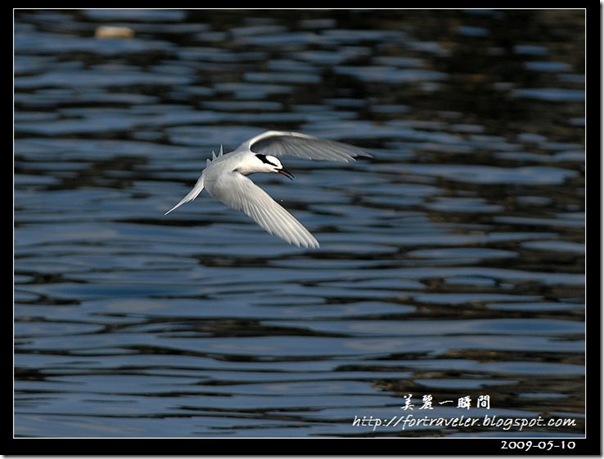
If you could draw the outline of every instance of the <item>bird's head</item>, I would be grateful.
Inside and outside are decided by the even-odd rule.
[[[294,176],[288,171],[284,168],[280,161],[275,157],[270,155],[258,154],[254,154],[258,161],[258,172],[274,172],[283,175],[292,180]]]

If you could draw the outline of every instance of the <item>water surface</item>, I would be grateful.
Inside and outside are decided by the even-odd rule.
[[[193,437],[430,436],[445,437],[578,436],[584,434],[584,220],[584,87],[583,12],[571,10],[230,11],[210,10],[17,10],[15,14],[15,330],[15,437]],[[190,190],[211,152],[228,149],[267,129],[295,130],[371,149],[374,158],[344,165],[284,158],[283,163],[297,176],[294,182],[257,175],[254,179],[291,212],[320,240],[320,250],[292,248],[205,194],[167,216],[162,215]],[[473,428],[354,425],[355,417],[388,419],[411,412],[401,409],[409,399],[415,416],[571,419],[566,427],[539,426],[523,432],[483,426]],[[101,25],[124,26],[133,30],[134,38],[96,39],[95,30]],[[477,406],[488,395],[491,406]],[[433,410],[420,409],[430,399]]]

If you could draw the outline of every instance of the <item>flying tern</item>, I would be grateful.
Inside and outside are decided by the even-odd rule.
[[[319,244],[317,240],[298,220],[274,200],[262,189],[251,181],[248,176],[254,173],[277,173],[293,180],[293,175],[283,167],[277,156],[290,156],[313,160],[325,160],[343,162],[354,161],[354,157],[372,157],[364,149],[335,141],[322,139],[308,135],[295,132],[267,131],[244,142],[232,152],[224,154],[221,146],[218,156],[213,152],[193,189],[177,204],[164,215],[168,214],[184,204],[195,199],[205,187],[210,195],[228,206],[246,214],[265,230],[291,244],[301,247],[318,248]]]

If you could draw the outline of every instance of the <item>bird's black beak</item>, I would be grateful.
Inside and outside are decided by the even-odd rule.
[[[278,173],[285,176],[291,180],[295,179],[294,178],[293,174],[291,173],[287,170],[283,168],[276,171]]]

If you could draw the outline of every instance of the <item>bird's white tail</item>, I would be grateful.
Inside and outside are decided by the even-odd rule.
[[[181,201],[163,215],[167,215],[182,205],[186,203],[195,199],[201,192],[204,188],[204,178],[202,173],[195,186]],[[206,161],[208,165],[213,161],[224,154],[223,150],[223,146],[221,144],[220,150],[217,156],[213,150],[212,153],[212,159],[207,159]]]
[[[194,187],[181,201],[163,215],[166,215],[173,211],[182,205],[188,202],[193,200],[200,194],[204,187],[203,173]]]

